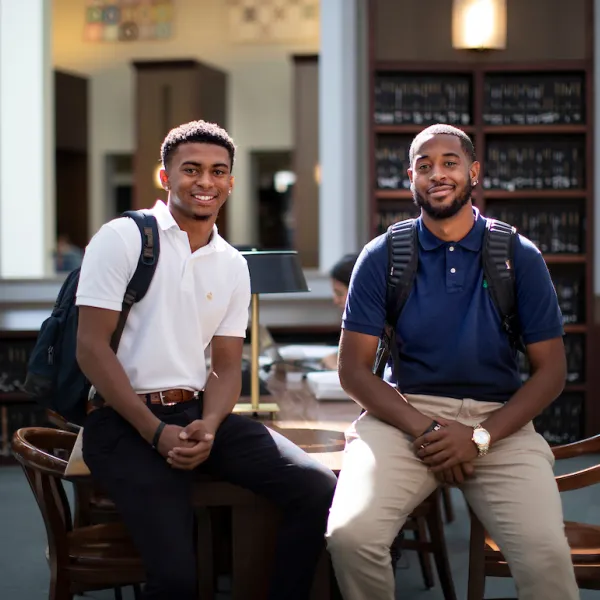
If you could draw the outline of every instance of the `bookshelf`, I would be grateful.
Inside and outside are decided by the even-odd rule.
[[[453,124],[470,135],[482,166],[480,184],[474,191],[474,201],[484,215],[507,221],[535,243],[543,253],[557,290],[565,323],[568,375],[564,394],[535,422],[538,428],[552,444],[570,441],[600,432],[600,419],[593,409],[587,374],[591,372],[591,343],[593,292],[593,190],[592,155],[593,151],[592,94],[592,60],[584,60],[518,63],[382,62],[371,58],[370,65],[370,215],[370,234],[375,236],[383,232],[391,222],[417,215],[406,174],[408,150],[412,138],[428,125],[439,122]]]
[[[12,434],[21,427],[38,426],[46,426],[47,422],[45,410],[29,398],[22,390],[22,385],[25,379],[26,369],[30,354],[37,337],[37,331],[22,330],[5,327],[0,330],[0,465],[13,462],[11,451],[11,444]]]

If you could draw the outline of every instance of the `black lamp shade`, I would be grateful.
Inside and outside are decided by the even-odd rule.
[[[265,294],[278,293],[305,292],[309,291],[301,266],[297,252],[293,251],[245,251],[241,253],[246,259],[248,264],[251,282],[251,294]]]

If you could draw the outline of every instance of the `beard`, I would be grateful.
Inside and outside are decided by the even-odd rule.
[[[448,219],[456,215],[471,199],[473,186],[471,184],[470,180],[467,180],[461,194],[457,194],[451,204],[447,206],[438,206],[427,200],[414,189],[414,186],[412,190],[414,203],[429,215],[433,220],[443,220]]]

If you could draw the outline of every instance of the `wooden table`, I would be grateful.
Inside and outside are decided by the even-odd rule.
[[[199,509],[200,537],[206,539],[211,533],[205,509],[222,506],[232,507],[232,600],[263,600],[267,594],[278,523],[278,510],[268,501],[246,490],[222,481],[208,479],[199,483],[195,488],[194,503]],[[264,400],[279,403],[280,410],[275,421],[265,421],[265,425],[281,433],[337,474],[341,468],[345,443],[344,432],[361,411],[353,401],[317,401],[304,381],[290,384],[285,381],[285,373],[271,376],[267,386],[273,395]],[[324,552],[318,568],[313,589],[312,600],[328,600],[331,596],[331,576],[329,556]],[[214,565],[209,562],[213,559],[212,552],[204,552],[200,542],[199,549],[201,592],[202,598],[211,598],[214,592],[211,579],[203,576],[213,571]]]

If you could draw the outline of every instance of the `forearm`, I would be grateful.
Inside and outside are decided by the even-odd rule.
[[[414,437],[421,435],[432,424],[432,419],[412,407],[398,391],[367,370],[355,370],[351,373],[345,373],[341,369],[340,374],[340,380],[343,388],[351,398],[371,414],[381,420]]]
[[[217,375],[214,371],[210,373],[204,392],[203,407],[203,419],[211,431],[216,432],[221,423],[232,411],[239,398],[241,390],[241,365],[238,369],[222,370]]]
[[[480,425],[490,432],[492,444],[516,432],[537,416],[559,396],[564,387],[564,379],[560,369],[558,373],[550,368],[546,368],[536,371],[504,406],[495,412]]]
[[[108,405],[116,411],[134,427],[146,441],[151,442],[160,421],[137,396],[120,362],[108,344],[89,346],[78,342],[77,357],[78,363],[82,371]]]

